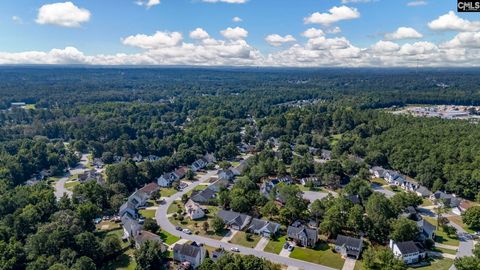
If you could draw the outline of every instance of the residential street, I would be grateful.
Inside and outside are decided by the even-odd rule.
[[[192,190],[201,183],[206,181],[216,174],[216,171],[209,171],[206,175],[202,176],[198,181],[191,184],[184,190],[175,194],[169,198],[166,199],[165,204],[159,206],[155,215],[158,225],[164,230],[176,236],[210,246],[220,248],[224,248],[225,250],[229,250],[234,247],[238,248],[240,250],[240,254],[247,255],[253,255],[257,257],[261,257],[271,261],[277,263],[289,266],[293,266],[301,269],[310,270],[333,270],[333,268],[307,262],[295,259],[281,256],[275,254],[244,247],[243,246],[226,243],[206,237],[195,235],[188,235],[178,231],[175,228],[166,217],[167,215],[167,210],[171,203],[177,199],[181,198],[183,194],[185,194]]]
[[[70,179],[68,178],[72,175],[83,173],[87,168],[88,158],[88,154],[82,154],[82,156],[78,166],[74,168],[70,169],[70,170],[65,176],[55,182],[55,189],[54,193],[57,200],[59,200],[65,194],[70,197],[72,196],[72,192],[69,190],[65,188],[65,183]]]

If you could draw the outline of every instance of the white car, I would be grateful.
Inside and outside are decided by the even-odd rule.
[[[233,252],[240,252],[239,248],[235,247],[232,247],[230,250]]]
[[[191,230],[187,229],[183,229],[182,232],[186,234],[190,234],[188,235],[192,234]]]

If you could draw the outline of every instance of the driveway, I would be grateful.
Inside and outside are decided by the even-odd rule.
[[[72,192],[69,190],[65,188],[65,184],[68,180],[69,178],[70,177],[66,176],[60,179],[55,182],[55,189],[54,193],[57,200],[58,200],[63,197],[64,194],[67,194],[68,198],[72,196]]]
[[[216,171],[209,171],[206,175],[202,176],[198,181],[193,183],[182,191],[177,193],[166,199],[165,204],[159,206],[156,212],[156,220],[159,226],[171,234],[185,239],[217,248],[222,248],[229,250],[234,247],[239,249],[241,255],[253,255],[257,257],[264,258],[273,262],[289,266],[293,266],[301,269],[318,270],[333,270],[333,268],[328,267],[299,260],[291,258],[283,257],[278,255],[241,246],[222,242],[218,240],[196,235],[188,235],[176,230],[174,225],[166,218],[167,214],[167,210],[171,203],[177,199],[181,198],[182,195],[192,190],[201,183],[208,181],[211,177],[215,175]]]
[[[343,266],[342,270],[354,270],[356,262],[356,260],[351,258],[346,258],[345,262]]]
[[[263,251],[267,244],[268,244],[269,240],[268,238],[262,237],[257,244],[254,249],[259,251]]]
[[[314,202],[316,200],[322,200],[327,197],[329,193],[327,192],[323,192],[307,191],[303,191],[303,198],[309,200],[310,202]]]
[[[383,194],[388,198],[390,198],[394,196],[395,194],[395,192],[388,190],[377,184],[372,184],[372,189],[376,192],[382,193]]]

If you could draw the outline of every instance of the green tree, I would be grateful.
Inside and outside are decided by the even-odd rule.
[[[475,206],[466,210],[462,215],[463,222],[472,228],[480,228],[480,206]]]
[[[147,241],[141,245],[140,248],[134,251],[134,256],[137,263],[136,270],[155,270],[164,269],[163,258],[163,254],[161,250],[161,244],[155,241]]]
[[[225,228],[225,224],[223,220],[222,219],[218,217],[214,217],[211,222],[212,227],[214,231],[214,232],[219,233]]]
[[[397,219],[392,222],[392,231],[390,237],[394,240],[400,242],[414,240],[416,239],[419,233],[418,227],[415,221],[410,220],[406,218],[400,217],[402,218]]]

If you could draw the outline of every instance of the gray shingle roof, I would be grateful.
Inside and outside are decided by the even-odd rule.
[[[251,217],[247,215],[231,211],[221,210],[218,213],[218,217],[219,217],[228,225],[235,225],[241,227],[243,227],[248,221]]]
[[[401,242],[395,243],[402,254],[409,254],[417,252],[419,252],[419,249],[416,244],[412,241],[408,241],[404,242]]]
[[[174,252],[175,252],[179,253],[185,256],[191,257],[195,257],[200,253],[201,249],[201,247],[200,247],[195,244],[195,246],[192,242],[192,244],[176,244],[173,248]]]
[[[362,245],[362,240],[360,239],[342,235],[338,235],[336,240],[335,245],[340,246],[346,246],[344,247],[351,248],[360,249]]]

